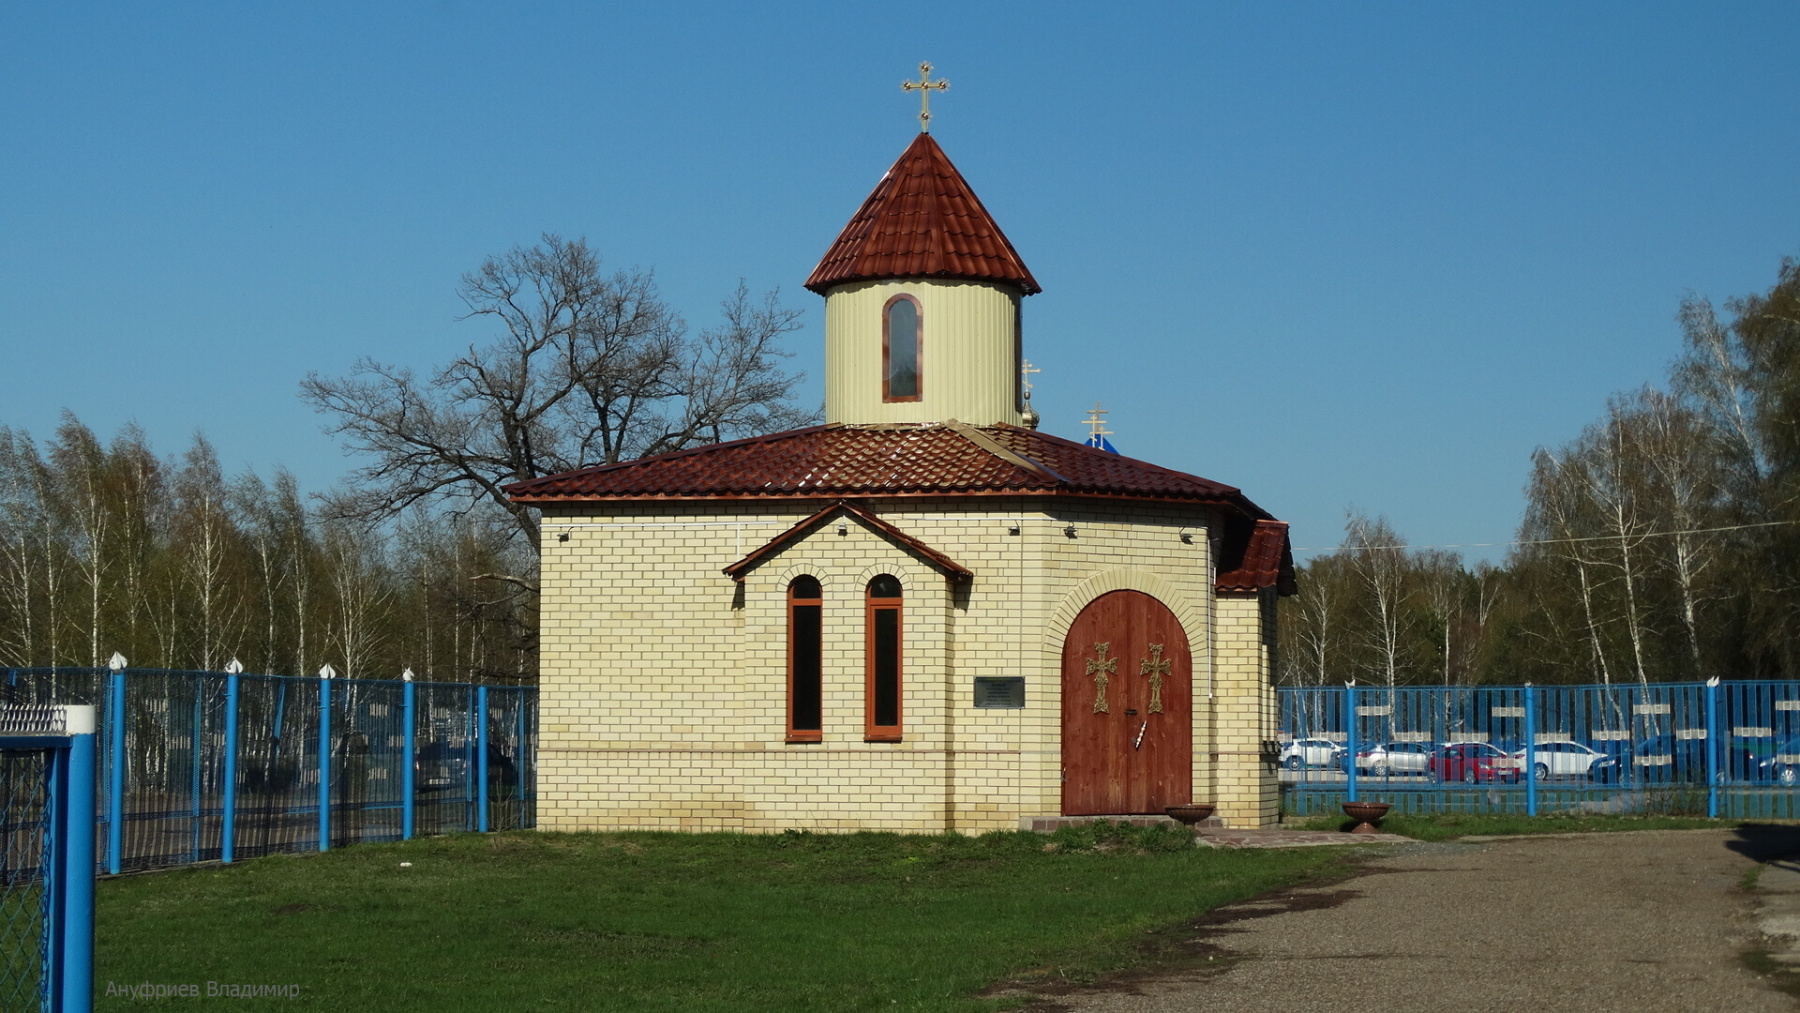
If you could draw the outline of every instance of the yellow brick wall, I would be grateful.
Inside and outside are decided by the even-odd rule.
[[[1261,701],[1268,668],[1209,672],[1210,563],[1205,514],[1192,509],[1106,505],[1045,507],[1022,499],[868,501],[881,518],[975,572],[972,583],[954,584],[918,557],[849,517],[841,536],[834,521],[749,570],[741,587],[720,571],[792,526],[821,504],[599,504],[547,509],[544,527],[539,825],[548,829],[645,828],[696,830],[1013,829],[1021,817],[1056,814],[1060,806],[1060,662],[1063,636],[1080,608],[1106,590],[1133,587],[1168,604],[1187,631],[1194,659],[1196,799],[1218,801],[1234,823],[1261,821],[1274,781],[1252,783],[1214,757],[1218,716],[1265,706],[1225,699],[1227,689]],[[904,584],[904,741],[864,743],[864,589],[869,578],[886,571]],[[786,743],[786,584],[803,572],[820,579],[824,596],[824,733],[819,743]],[[977,709],[972,680],[983,675],[1026,677],[1025,709]]]
[[[1274,822],[1278,814],[1278,780],[1274,766],[1263,759],[1261,744],[1276,737],[1277,705],[1272,682],[1275,602],[1272,594],[1219,594],[1216,603],[1218,626],[1215,647],[1215,673],[1219,695],[1213,716],[1217,747],[1213,776],[1219,816],[1232,826],[1263,826]]]

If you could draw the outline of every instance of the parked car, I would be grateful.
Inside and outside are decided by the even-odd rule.
[[[1535,769],[1535,777],[1540,780],[1552,777],[1589,777],[1591,769],[1595,763],[1605,758],[1607,755],[1584,744],[1572,741],[1551,741],[1538,744],[1529,760]],[[1518,762],[1521,773],[1527,769],[1528,750],[1521,748],[1510,754]]]
[[[1388,741],[1358,751],[1354,762],[1358,771],[1366,771],[1374,776],[1383,777],[1399,774],[1427,774],[1433,747],[1430,742],[1400,741]]]
[[[1663,734],[1633,743],[1621,743],[1620,751],[1597,761],[1589,770],[1595,780],[1608,782],[1627,781],[1652,783],[1675,782],[1705,782],[1707,778],[1707,739]],[[1756,777],[1762,768],[1757,758],[1749,749],[1739,746],[1720,746],[1716,753],[1716,781],[1724,782],[1737,778]]]
[[[442,741],[432,741],[419,748],[415,761],[415,790],[423,792],[441,791],[467,786],[473,789],[474,777],[471,768],[476,759],[475,745],[452,746]],[[517,784],[517,773],[513,763],[495,744],[487,746],[489,788]]]
[[[1328,767],[1340,765],[1347,750],[1343,745],[1325,739],[1306,738],[1282,742],[1279,756],[1280,762],[1290,770],[1297,771],[1306,767]]]
[[[1800,784],[1800,738],[1793,738],[1776,745],[1770,754],[1759,759],[1757,766],[1758,779],[1772,781],[1784,787],[1790,787]]]
[[[1472,783],[1499,780],[1516,782],[1521,777],[1520,762],[1490,743],[1478,742],[1445,743],[1432,753],[1429,762],[1430,773],[1434,780]]]

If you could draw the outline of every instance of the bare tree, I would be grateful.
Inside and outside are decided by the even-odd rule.
[[[48,452],[68,515],[67,530],[71,537],[70,560],[87,589],[88,614],[84,626],[88,646],[84,663],[98,668],[105,663],[101,645],[103,611],[108,600],[115,509],[111,499],[112,482],[107,452],[89,428],[79,422],[73,414],[66,411]]]
[[[10,658],[14,664],[32,664],[38,657],[39,641],[37,619],[39,597],[36,593],[36,573],[39,555],[35,542],[48,532],[38,494],[42,464],[34,443],[27,434],[0,426],[0,652],[0,657]]]
[[[1414,594],[1405,547],[1384,517],[1372,519],[1353,511],[1349,516],[1342,550],[1348,558],[1350,567],[1357,576],[1368,621],[1362,632],[1375,656],[1378,675],[1391,690],[1399,681],[1405,646],[1409,635],[1412,617],[1410,606]]]
[[[1717,535],[1707,530],[1719,517],[1726,481],[1722,463],[1726,441],[1708,425],[1707,420],[1671,395],[1646,387],[1633,397],[1630,408],[1639,434],[1638,449],[1648,473],[1652,505],[1666,532],[1660,559],[1674,585],[1677,608],[1688,651],[1689,678],[1704,676],[1700,607],[1707,595],[1708,575],[1716,559]]]
[[[381,543],[369,529],[352,521],[338,520],[326,525],[323,541],[335,604],[335,616],[331,628],[331,640],[340,652],[346,678],[366,677],[386,634],[385,623],[392,597],[391,583],[387,581]]]
[[[1435,629],[1440,666],[1439,674],[1442,685],[1453,685],[1460,681],[1455,675],[1467,669],[1464,656],[1466,649],[1459,637],[1465,610],[1465,588],[1469,579],[1459,554],[1439,549],[1422,550],[1413,561],[1420,587],[1421,596]]]
[[[1632,411],[1628,400],[1616,397],[1609,399],[1607,419],[1590,426],[1574,450],[1584,461],[1577,473],[1606,540],[1600,543],[1607,550],[1596,558],[1618,571],[1623,600],[1621,613],[1631,651],[1632,667],[1641,686],[1649,684],[1649,611],[1643,601],[1642,587],[1649,566],[1647,541],[1653,536],[1654,522],[1645,502],[1647,489],[1643,469],[1641,421]]]
[[[1527,488],[1527,506],[1522,532],[1525,541],[1543,543],[1530,546],[1511,563],[1516,570],[1528,565],[1533,556],[1541,555],[1573,569],[1582,631],[1592,675],[1608,686],[1613,682],[1604,636],[1608,620],[1601,598],[1602,582],[1590,539],[1593,528],[1585,523],[1583,482],[1573,473],[1579,466],[1541,447],[1533,454],[1533,472]],[[1543,613],[1557,619],[1559,613],[1552,607]]]
[[[1325,685],[1333,675],[1347,675],[1344,643],[1350,624],[1347,616],[1356,601],[1356,592],[1345,559],[1336,553],[1317,557],[1303,568],[1298,578],[1299,590],[1280,628],[1281,635],[1290,642],[1279,654],[1286,682],[1291,685]]]
[[[531,509],[512,503],[501,490],[507,484],[548,474],[803,424],[812,417],[788,403],[802,376],[782,371],[780,337],[796,329],[799,311],[782,308],[774,292],[754,303],[743,285],[723,303],[724,323],[689,340],[684,322],[662,301],[651,274],[635,270],[603,275],[599,255],[581,241],[546,234],[539,245],[492,258],[462,280],[459,292],[471,319],[497,323],[500,334],[422,380],[409,369],[364,360],[345,378],[308,375],[301,397],[332,420],[328,428],[372,461],[354,474],[352,492],[333,501],[332,514],[368,520],[392,518],[413,503],[446,500],[466,508],[484,499],[504,509],[535,549],[538,523]]]
[[[180,551],[182,578],[189,598],[198,666],[206,670],[217,670],[235,649],[231,646],[241,636],[242,598],[232,592],[233,576],[229,571],[238,533],[227,511],[227,492],[216,453],[208,440],[197,434],[175,482],[178,510],[173,531]]]

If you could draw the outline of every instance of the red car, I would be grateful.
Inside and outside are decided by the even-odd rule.
[[[1491,744],[1475,742],[1446,743],[1434,751],[1428,762],[1432,780],[1471,783],[1499,780],[1516,783],[1522,774],[1519,761]]]

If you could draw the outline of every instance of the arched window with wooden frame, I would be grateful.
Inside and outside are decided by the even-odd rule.
[[[893,575],[882,574],[873,578],[867,586],[865,627],[866,637],[865,741],[898,741],[902,739],[903,657],[902,585]]]
[[[918,300],[911,295],[899,294],[888,300],[883,311],[883,402],[902,402],[919,401],[922,396],[922,360],[923,314]]]
[[[812,576],[802,575],[791,580],[788,591],[788,647],[787,742],[817,742],[822,740],[822,590],[819,581]]]

